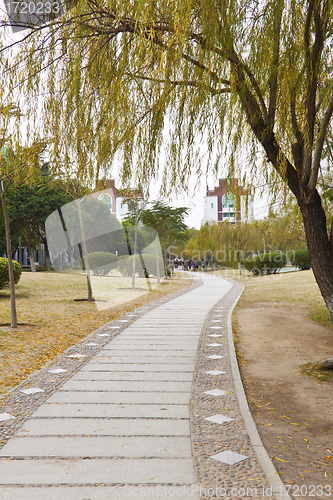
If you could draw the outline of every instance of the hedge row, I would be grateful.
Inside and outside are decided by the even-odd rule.
[[[118,257],[115,254],[107,252],[94,252],[88,254],[89,267],[94,273],[94,275],[99,275],[106,276],[113,268],[118,267],[114,264],[118,261]]]
[[[133,256],[127,256],[118,258],[116,255],[106,252],[96,252],[88,254],[89,268],[93,271],[94,275],[106,276],[113,269],[118,269],[123,276],[131,276],[133,268]],[[144,276],[148,277],[157,275],[157,263],[156,256],[149,254],[142,254],[142,256],[136,254],[136,273],[140,276]],[[161,277],[164,274],[163,259],[160,257],[158,263]]]
[[[308,250],[298,250],[300,251],[295,251],[294,254],[291,259],[292,265],[301,269],[302,270],[308,270],[311,268],[311,264],[309,256]]]
[[[6,258],[0,257],[0,290],[9,284],[9,282],[8,259]],[[22,272],[22,266],[17,262],[13,260],[12,262],[13,264],[14,280],[15,285],[19,282]]]
[[[149,254],[144,254],[140,255],[136,255],[136,263],[135,261],[136,272],[139,276],[143,276],[148,277],[157,275],[157,260],[155,255]],[[123,276],[131,276],[133,268],[133,256],[124,257],[118,260],[118,269]],[[164,270],[163,259],[159,257],[158,264],[159,269],[160,273],[160,277],[164,275]]]
[[[255,275],[264,274],[274,274],[279,272],[281,268],[286,267],[286,256],[284,253],[274,252],[268,252],[270,253],[263,254],[243,260],[244,267]]]

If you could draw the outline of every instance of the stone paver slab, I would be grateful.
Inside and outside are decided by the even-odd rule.
[[[158,365],[165,364],[169,364],[171,360],[173,363],[177,363],[181,365],[185,363],[195,362],[195,356],[185,356],[187,357],[179,356],[153,356],[147,357],[141,356],[119,356],[103,354],[95,357],[94,360],[96,362],[105,362],[110,363],[111,358],[113,363],[119,363],[123,362],[130,363],[150,363]]]
[[[193,484],[195,480],[191,459],[84,459],[68,459],[64,460],[52,459],[40,460],[1,460],[1,467],[2,475],[0,479],[0,485],[13,484],[27,485],[38,484],[85,484],[89,483],[96,484],[100,483],[111,484],[123,484],[160,483]]]
[[[162,393],[144,392],[137,393],[133,392],[92,392],[88,392],[58,391],[49,398],[47,402],[54,403],[73,403],[99,403],[140,404],[189,404],[190,400],[190,394],[186,393],[174,393],[166,392]]]
[[[94,381],[80,380],[70,380],[59,388],[59,391],[119,391],[152,392],[166,391],[169,392],[189,392],[191,389],[191,382],[173,382],[164,381],[160,382],[148,381],[134,381],[120,380],[116,381],[110,380],[111,381],[98,380]]]
[[[151,333],[146,335],[127,332],[123,332],[119,338],[119,341],[125,342],[129,341],[138,342],[153,342],[166,344],[175,343],[175,341],[180,342],[190,342],[197,343],[198,337],[197,335],[186,335],[186,336],[179,334],[168,335],[163,337],[151,334]]]
[[[141,356],[145,358],[166,357],[174,357],[172,358],[181,357],[192,356],[196,354],[196,349],[178,350],[175,348],[170,351],[170,348],[165,350],[161,349],[157,349],[147,350],[142,349],[138,350],[134,349],[114,349],[111,345],[110,347],[104,348],[100,351],[101,355],[106,354],[108,355],[125,357],[129,356]]]
[[[136,341],[136,345],[133,341],[129,340],[123,343],[117,342],[113,343],[113,342],[104,347],[103,350],[117,350],[121,351],[125,350],[129,352],[134,351],[142,351],[147,349],[151,352],[155,352],[156,350],[163,351],[169,351],[175,349],[182,351],[196,352],[197,346],[197,342],[188,342],[182,343],[176,342],[172,342],[165,344],[150,343],[140,342]]]
[[[141,362],[143,363],[121,363],[117,364],[112,362],[110,363],[95,363],[96,357],[92,361],[81,368],[80,372],[91,371],[103,371],[124,372],[128,371],[149,372],[189,372],[193,373],[194,366],[193,362],[181,364],[177,363],[171,364],[170,363],[156,364]]]
[[[83,372],[79,372],[71,378],[72,381],[79,380],[88,380],[92,381],[97,380],[116,380],[121,381],[125,380],[142,381],[169,382],[176,381],[187,382],[191,382],[193,378],[193,373],[183,372],[179,373],[175,372],[167,373],[169,372],[149,372],[147,373],[143,372],[119,371],[115,372],[95,371],[90,372],[87,371]]]
[[[189,439],[186,437],[154,437],[150,436],[130,437],[112,437],[104,436],[102,437],[75,437],[67,438],[57,437],[29,438],[31,437],[14,438],[9,441],[0,452],[0,457],[106,457],[146,458],[153,456],[157,458],[191,458],[191,448]]]
[[[186,419],[182,420],[162,419],[127,419],[123,418],[119,419],[114,419],[84,418],[43,419],[37,418],[27,420],[17,434],[19,436],[79,435],[128,436],[154,436],[158,435],[171,436],[189,436],[189,421]]]
[[[110,404],[91,404],[87,403],[83,404],[68,403],[58,404],[47,403],[39,407],[34,413],[34,417],[99,417],[104,418],[116,417],[163,418],[189,418],[189,409],[187,405],[170,405],[150,404],[145,405],[135,404],[126,404],[122,405]]]
[[[178,492],[179,498],[187,498],[191,500],[200,500],[197,485],[191,485],[174,487],[171,485],[157,486],[134,486],[128,485],[124,487],[118,486],[98,486],[94,485],[86,487],[66,487],[62,486],[58,487],[24,487],[24,489],[12,487],[0,487],[0,496],[1,500],[16,500],[20,499],[20,495],[24,492],[24,500],[120,500],[131,500],[137,498],[144,498],[159,499],[169,499],[174,498],[174,491]]]

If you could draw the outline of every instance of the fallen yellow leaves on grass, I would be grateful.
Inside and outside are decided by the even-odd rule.
[[[177,276],[163,282],[163,286],[132,300],[102,311],[98,311],[95,304],[83,300],[74,302],[74,299],[85,299],[87,295],[86,284],[86,277],[79,274],[48,273],[44,272],[34,273],[23,273],[20,281],[16,288],[16,297],[19,328],[15,329],[0,326],[0,346],[1,358],[0,381],[0,393],[5,393],[12,387],[23,381],[28,375],[41,368],[71,346],[108,322],[117,319],[136,308],[174,292],[190,285],[193,281],[187,278],[183,279]],[[0,323],[10,323],[10,299],[8,290],[4,289],[0,293],[0,302],[1,312]]]

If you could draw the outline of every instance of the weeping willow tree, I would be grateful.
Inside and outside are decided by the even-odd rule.
[[[66,6],[62,16],[42,26],[32,27],[14,50],[16,55],[14,67],[24,95],[32,97],[26,113],[30,120],[43,115],[42,123],[48,136],[55,170],[71,169],[75,162],[78,175],[98,178],[108,172],[116,157],[122,166],[123,180],[148,184],[163,169],[163,188],[186,186],[190,175],[205,167],[200,164],[199,144],[204,141],[207,147],[206,166],[217,170],[222,157],[227,158],[233,175],[237,168],[237,152],[247,152],[248,171],[255,175],[259,172],[274,190],[289,189],[296,198],[302,213],[314,275],[333,319],[333,230],[328,228],[318,180],[323,168],[323,151],[333,112],[332,82],[333,68],[332,52],[333,0],[262,0],[78,0]],[[159,161],[162,151],[166,159],[162,166]]]

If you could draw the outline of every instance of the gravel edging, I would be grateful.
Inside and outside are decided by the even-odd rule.
[[[73,345],[12,389],[0,397],[0,413],[7,413],[16,417],[0,422],[0,450],[24,423],[60,386],[66,382],[108,343],[125,330],[127,326],[148,312],[202,285],[199,276],[192,285],[165,296],[143,306],[136,308],[117,319],[107,323]],[[35,394],[27,395],[20,391],[32,387],[37,387],[44,391]],[[59,368],[66,369],[66,373],[52,374],[48,370]],[[83,358],[68,358],[74,354],[83,354]],[[94,346],[86,346],[85,343],[99,343]]]
[[[197,480],[202,489],[202,497],[207,493],[209,498],[231,498],[235,499],[273,496],[277,499],[289,498],[281,481],[261,442],[253,420],[248,408],[236,358],[231,325],[231,314],[243,290],[243,285],[230,279],[226,280],[234,285],[226,296],[221,299],[208,314],[199,342],[196,361],[195,375],[193,380],[190,409],[190,422],[192,453]],[[233,465],[228,465],[214,460],[210,457],[225,450],[229,450],[247,456],[247,459]],[[216,424],[204,419],[215,414],[221,414],[234,420],[221,424]],[[218,388],[227,392],[222,397],[215,397],[204,393],[213,388]],[[224,356],[221,360],[208,359],[207,355],[218,353]],[[226,372],[219,375],[208,375],[206,371],[215,369]],[[220,319],[219,329],[211,327],[217,324],[213,317]],[[221,343],[221,347],[210,347],[207,343]],[[208,337],[213,334],[218,334],[222,337]]]

